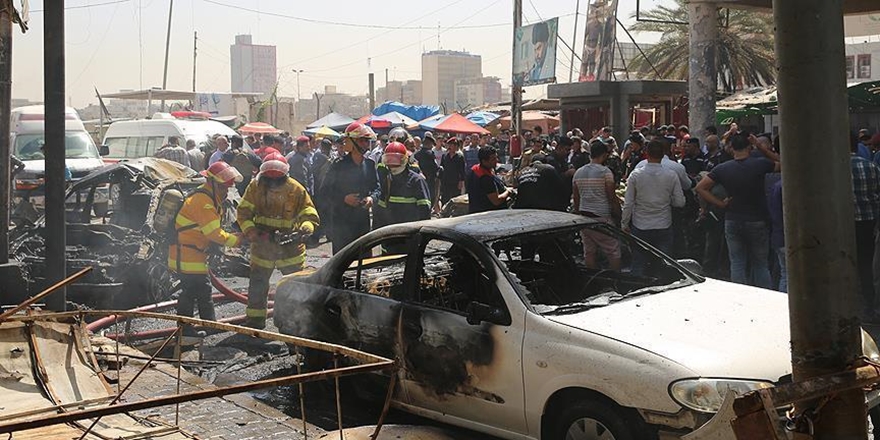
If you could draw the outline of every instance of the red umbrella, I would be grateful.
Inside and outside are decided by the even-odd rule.
[[[477,125],[458,113],[454,113],[436,121],[436,124],[429,124],[431,125],[430,129],[434,131],[461,134],[489,134],[490,132],[484,128]]]
[[[245,134],[276,134],[282,131],[278,129],[269,124],[261,122],[251,122],[239,128],[239,132]]]

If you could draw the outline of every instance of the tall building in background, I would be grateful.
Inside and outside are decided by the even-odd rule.
[[[252,35],[236,35],[235,44],[230,46],[231,58],[231,92],[236,93],[272,93],[277,82],[276,71],[276,47],[274,46],[252,44]]]
[[[408,80],[406,81],[388,81],[386,85],[377,89],[376,96],[377,100],[381,102],[388,101],[395,101],[410,105],[422,105],[422,82],[419,80]]]
[[[472,78],[455,80],[455,89],[454,108],[447,109],[447,111],[464,111],[474,107],[478,107],[487,104],[495,104],[502,101],[502,86],[498,77],[484,77],[480,78]]]
[[[455,110],[455,81],[482,77],[482,62],[480,56],[464,52],[445,50],[436,50],[422,54],[422,100],[425,105],[444,105],[449,112]]]

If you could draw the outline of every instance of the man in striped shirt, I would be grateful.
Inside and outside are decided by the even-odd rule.
[[[590,163],[578,169],[574,174],[572,186],[574,212],[610,224],[615,224],[619,222],[621,211],[619,200],[615,193],[615,185],[612,171],[603,164],[608,155],[608,150],[605,144],[597,140],[590,145]],[[591,268],[597,268],[596,254],[599,249],[607,259],[612,270],[620,270],[620,245],[616,238],[606,234],[588,229],[584,229],[581,233],[584,253],[585,265]]]

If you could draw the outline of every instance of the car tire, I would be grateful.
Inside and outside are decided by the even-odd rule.
[[[644,428],[644,422],[627,415],[624,409],[614,405],[594,400],[582,400],[563,409],[553,421],[551,440],[642,440],[653,437]]]

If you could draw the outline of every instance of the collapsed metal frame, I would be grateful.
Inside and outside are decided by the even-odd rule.
[[[304,438],[308,438],[302,387],[304,383],[334,379],[338,429],[342,440],[343,434],[339,377],[374,372],[389,372],[391,377],[382,411],[371,438],[375,440],[378,436],[389,408],[396,384],[396,374],[398,367],[395,361],[348,347],[224,323],[161,313],[111,310],[81,310],[76,311],[9,316],[4,314],[5,321],[28,322],[50,321],[59,322],[77,321],[83,323],[85,317],[99,317],[112,316],[163,320],[177,322],[178,328],[144,364],[140,370],[107,406],[60,413],[39,418],[0,424],[0,434],[9,434],[20,431],[135,411],[253,391],[265,388],[286,385],[299,385]],[[303,347],[334,354],[334,368],[313,372],[302,372],[297,360],[297,374],[282,377],[194,392],[180,393],[180,369],[182,364],[179,334],[184,326],[195,326],[246,335],[266,340],[283,342],[294,347],[296,354]],[[160,352],[176,337],[175,359],[161,360],[178,365],[177,393],[135,402],[117,404],[124,391],[135,382],[143,371],[156,361]],[[8,416],[3,418],[25,417],[52,411],[63,411],[69,407],[88,402],[78,402]],[[359,365],[339,367],[339,360],[343,356],[359,362]],[[90,431],[86,430],[81,438],[85,437]]]

